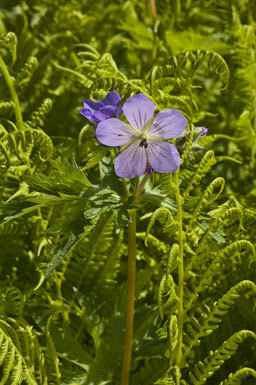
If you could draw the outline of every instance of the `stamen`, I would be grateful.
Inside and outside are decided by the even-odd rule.
[[[146,149],[148,147],[148,143],[146,138],[143,138],[140,143],[139,145],[140,147],[144,147]]]

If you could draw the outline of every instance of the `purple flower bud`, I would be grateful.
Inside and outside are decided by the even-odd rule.
[[[97,101],[95,102],[90,99],[83,100],[84,108],[81,110],[79,110],[79,113],[86,117],[86,118],[92,122],[102,122],[115,116],[118,118],[120,117],[123,111],[119,107],[121,99],[119,95],[116,91],[110,91],[102,101],[95,99]]]
[[[147,163],[146,166],[146,172],[149,174],[147,175],[152,175],[153,170],[149,163]]]
[[[195,127],[195,132],[199,133],[200,131],[199,137],[202,137],[206,135],[208,131],[208,129],[204,127]]]

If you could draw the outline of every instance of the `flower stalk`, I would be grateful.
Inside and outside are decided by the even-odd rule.
[[[129,381],[131,361],[133,331],[134,313],[135,285],[136,259],[136,221],[137,209],[130,209],[129,213],[131,217],[131,221],[128,225],[128,263],[127,286],[126,309],[125,332],[125,336],[123,357],[122,370],[121,381],[121,385],[128,385]],[[138,204],[139,203],[141,194],[146,183],[150,176],[151,175],[146,174],[139,185],[137,185],[135,193],[135,203]],[[123,177],[123,182],[125,194],[127,197],[130,195],[124,178]]]
[[[183,332],[183,327],[184,311],[183,307],[184,279],[184,271],[183,248],[183,230],[182,207],[182,198],[180,194],[179,183],[179,177],[178,179],[179,172],[179,168],[174,174],[176,189],[177,214],[178,226],[179,253],[179,268],[178,291],[179,300],[178,317],[178,346],[176,358],[176,365],[181,368],[182,356]]]
[[[23,121],[22,116],[19,100],[11,77],[5,63],[3,59],[0,54],[0,70],[2,73],[4,77],[12,98],[14,105],[14,109],[16,120],[17,125],[19,128],[22,121]]]
[[[125,339],[123,357],[122,370],[121,381],[121,385],[129,385],[129,380],[131,359],[132,345],[133,328],[134,314],[134,307],[135,285],[135,273],[136,251],[136,208],[129,211],[132,221],[128,225],[128,267],[127,288],[126,309],[125,332]]]
[[[155,0],[150,0],[150,5],[151,13],[153,22],[154,24],[157,20],[157,12],[156,7]]]
[[[135,203],[138,204],[140,199],[141,194],[146,183],[150,176],[149,174],[146,174],[138,187],[136,193],[135,199]]]

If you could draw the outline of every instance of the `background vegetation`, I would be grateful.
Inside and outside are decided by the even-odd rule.
[[[256,101],[256,10],[253,0],[158,0],[155,14],[147,0],[79,0],[64,1],[38,0],[31,1],[1,0],[0,5],[0,171],[0,256],[1,317],[0,322],[0,384],[35,384],[88,385],[119,384],[124,333],[124,313],[127,261],[127,225],[133,201],[125,198],[121,181],[113,174],[113,153],[98,143],[90,126],[78,112],[83,100],[90,97],[102,98],[110,90],[117,90],[124,101],[135,92],[150,95],[159,109],[178,108],[189,120],[187,134],[176,142],[183,160],[179,176],[183,204],[184,258],[185,267],[184,286],[183,360],[175,366],[178,340],[177,312],[178,306],[178,225],[175,186],[171,175],[153,175],[145,187],[138,214],[136,293],[134,339],[130,383],[134,385],[169,384],[220,385],[255,384],[256,331],[255,300],[255,241],[256,207],[255,203]],[[208,127],[208,134],[199,140],[194,134],[193,125]],[[131,192],[135,182],[130,182]]]

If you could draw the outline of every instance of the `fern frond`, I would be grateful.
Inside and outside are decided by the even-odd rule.
[[[173,191],[175,191],[175,186],[173,182],[172,181],[172,173],[169,174],[163,173],[160,174],[160,179],[159,186],[158,186],[160,190],[164,195],[168,195]]]
[[[164,275],[161,280],[159,285],[158,296],[158,305],[159,313],[162,319],[164,318],[164,308],[168,307],[174,303],[172,302],[177,302],[178,300],[175,289],[175,284],[173,279],[171,275],[168,276]],[[167,301],[164,304],[163,299],[164,296],[168,297]]]
[[[181,164],[183,164],[187,159],[191,150],[193,142],[194,134],[194,127],[191,123],[188,136],[187,140],[185,144],[185,149],[181,157]]]
[[[28,58],[20,72],[17,75],[16,81],[18,85],[22,85],[29,82],[35,70],[38,66],[38,61],[36,57],[32,56]]]
[[[225,184],[225,179],[221,177],[217,177],[219,178],[214,179],[207,187],[203,193],[201,198],[198,203],[193,213],[193,215],[188,225],[187,224],[187,229],[191,229],[193,224],[197,218],[201,208],[206,205],[207,205],[217,199],[222,192],[224,188]],[[220,188],[216,195],[215,193],[213,196],[213,193],[216,188]]]
[[[0,225],[0,236],[4,236],[11,235],[15,236],[23,234],[25,234],[27,230],[23,223],[17,222],[19,221],[12,221],[2,225]]]
[[[177,316],[175,315],[171,315],[169,323],[169,351],[171,356],[174,351],[177,346],[178,342],[178,327]]]
[[[229,224],[230,225],[232,218],[233,220],[235,219],[239,221],[239,229],[243,229],[243,223],[242,225],[243,217],[243,210],[239,207],[232,207],[228,209],[227,209],[223,212],[218,213],[214,215],[214,212],[210,213],[213,217],[211,222],[207,228],[203,235],[199,240],[197,246],[195,250],[195,254],[192,258],[187,267],[188,271],[190,270],[196,260],[197,256],[197,252],[201,249],[202,245],[206,242],[209,236],[212,236],[213,232],[219,226],[223,227]]]
[[[157,385],[180,385],[180,376],[181,378],[180,369],[176,366],[172,366],[174,367],[169,368],[165,374],[165,375],[153,384]]]
[[[59,368],[59,359],[58,359],[54,344],[50,333],[50,329],[51,317],[50,317],[47,322],[46,327],[46,331],[47,343],[45,355],[47,372],[47,376],[49,379],[49,383],[52,384],[60,385],[61,378],[61,374]]]
[[[0,104],[0,111],[1,115],[3,113],[10,112],[12,109],[13,111],[14,105],[13,101],[1,101]]]
[[[221,270],[220,266],[224,265],[228,257],[233,256],[238,253],[241,254],[242,251],[248,251],[252,256],[251,260],[255,260],[255,249],[252,243],[246,240],[240,240],[234,242],[223,249],[217,254],[206,270],[201,276],[200,280],[197,284],[197,286],[186,305],[185,314],[189,310],[196,299],[198,295],[203,289],[205,286],[209,286],[216,275],[219,275]],[[221,264],[221,260],[223,263]]]
[[[16,60],[17,44],[17,37],[15,33],[13,32],[7,32],[9,33],[5,33],[0,36],[0,48],[2,48],[2,47],[8,50],[11,55],[12,59],[12,63],[14,64]]]
[[[244,213],[242,209],[239,205],[238,207],[232,207],[226,210],[221,216],[217,216],[216,218],[218,222],[222,222],[225,223],[223,224],[230,223],[231,219],[233,219],[235,218],[239,220],[239,228],[242,229],[243,229],[243,223],[242,225]]]
[[[116,241],[115,239],[114,239],[110,247],[110,253],[106,262],[98,277],[99,282],[101,282],[101,287],[104,291],[104,287],[109,287],[107,286],[116,284],[116,279],[119,269],[120,260],[121,256],[123,253],[123,231],[121,231]]]
[[[187,341],[184,350],[184,354],[183,359],[185,360],[190,353],[192,349],[200,344],[200,338],[208,335],[218,328],[222,318],[230,309],[235,303],[235,302],[240,296],[242,294],[252,293],[255,298],[256,296],[256,285],[251,281],[245,280],[240,282],[234,286],[216,302],[213,307],[203,319],[199,322],[193,323],[193,324],[189,322],[185,327],[185,331],[189,327],[189,335],[187,332]]]
[[[92,290],[93,290],[96,285],[98,277],[104,268],[111,246],[113,247],[112,241],[114,225],[114,217],[109,212],[101,215],[91,228],[89,237],[88,234],[85,240],[84,237],[81,242],[77,244],[74,252],[70,253],[69,258],[64,262],[61,275],[61,279],[65,279],[65,284],[67,284],[69,292],[73,292],[73,287],[79,289],[84,284]],[[106,276],[105,284],[107,284],[108,277]],[[88,271],[90,271],[90,280],[88,275]],[[114,256],[119,257],[119,253]]]
[[[211,167],[215,162],[215,158],[214,153],[211,149],[204,154],[204,155],[200,161],[195,172],[192,177],[189,184],[186,189],[183,196],[184,200],[188,197],[190,192],[193,187],[194,184],[199,184],[202,179],[211,168]]]
[[[177,222],[174,218],[169,209],[162,207],[156,210],[151,217],[146,232],[145,240],[145,244],[147,247],[147,242],[150,231],[154,224],[157,219],[163,226],[163,231],[165,232],[170,231],[171,233],[175,231],[177,228]]]
[[[18,159],[27,162],[27,158],[35,154],[39,156],[40,160],[44,162],[48,160],[52,157],[53,153],[53,145],[51,140],[49,136],[40,130],[28,130],[16,131],[12,133],[5,137],[3,141],[0,142],[0,150],[6,158],[8,164],[12,163],[11,154],[15,155]]]
[[[167,263],[166,272],[167,277],[175,268],[177,266],[179,253],[179,245],[175,243],[172,246],[168,259]]]
[[[154,359],[152,360],[146,360],[144,366],[134,373],[132,371],[131,376],[131,385],[152,385],[153,381],[157,380],[159,377],[163,375],[167,368],[167,364],[166,360]]]
[[[38,109],[32,113],[31,119],[32,120],[28,121],[28,125],[35,129],[42,128],[47,117],[47,114],[49,114],[52,108],[52,100],[49,98],[45,98],[42,103]]]
[[[238,164],[242,164],[243,162],[240,160],[233,157],[227,156],[217,156],[215,159],[215,161],[216,163],[226,161],[230,161]]]
[[[122,97],[122,99],[124,99],[128,96],[129,96],[133,93],[142,93],[146,95],[151,99],[153,98],[148,94],[146,90],[130,81],[119,78],[102,78],[94,81],[90,88],[90,93],[93,97],[93,94],[96,90],[103,89],[106,91],[116,90]]]
[[[193,114],[192,110],[191,101],[191,99],[187,100],[187,98],[183,96],[179,96],[179,97],[171,95],[165,95],[157,97],[157,101],[160,109],[164,109],[171,108],[179,109],[191,122]]]
[[[220,383],[219,385],[240,385],[244,379],[245,380],[247,377],[251,376],[255,378],[256,378],[256,371],[251,368],[246,368],[246,367],[236,371],[235,373],[230,374],[228,378]]]
[[[178,85],[181,89],[182,85],[186,87],[193,78],[196,72],[201,65],[204,64],[208,71],[217,75],[223,83],[224,89],[228,86],[229,80],[229,68],[222,56],[215,52],[211,51],[203,51],[198,50],[194,51],[187,51],[171,57],[168,65],[158,66],[154,66],[151,76],[151,86],[152,94],[154,95],[158,93],[160,89],[167,85]]]
[[[164,94],[163,90],[167,91],[164,93],[173,93],[179,91],[188,89],[188,80],[177,76],[174,77],[171,66],[167,65],[164,66],[158,66],[154,67],[152,71],[150,89],[152,94],[154,98],[158,99],[159,95],[161,98]]]
[[[229,68],[226,62],[221,55],[215,52],[206,50],[204,51],[197,50],[195,51],[190,51],[184,52],[170,58],[170,64],[175,74],[178,73],[186,67],[187,74],[190,74],[191,79],[199,67],[204,64],[209,72],[217,74],[220,79],[223,83],[224,89],[227,88],[229,81]]]
[[[78,52],[78,56],[85,57],[85,58],[88,57],[91,59],[98,60],[100,57],[100,55],[98,51],[92,45],[84,43],[78,43],[80,44],[75,44],[75,47],[81,48],[85,48],[85,51],[80,51]]]
[[[156,237],[150,234],[148,234],[147,242],[150,247],[152,247],[157,250],[162,257],[167,255],[169,253],[170,249],[170,247],[166,245],[163,241],[161,241]],[[145,239],[146,233],[144,232],[140,233],[136,233],[136,237],[139,239],[143,239],[145,243]]]
[[[2,371],[2,375],[0,380],[0,384],[4,384],[9,383],[13,385],[18,385],[24,380],[27,385],[38,385],[35,375],[35,371],[32,364],[34,351],[32,342],[27,327],[23,327],[11,318],[7,318],[5,319],[0,319],[0,340],[1,344],[0,351],[0,366]],[[37,354],[41,354],[38,351]]]
[[[5,293],[4,307],[6,315],[17,316],[21,316],[23,312],[24,302],[23,296],[20,290],[13,286],[11,286],[6,288]]]
[[[237,241],[232,243],[225,248],[218,254],[218,258],[222,259],[222,258],[226,259],[227,257],[235,254],[236,253],[240,253],[243,251],[248,251],[251,256],[251,261],[255,260],[255,250],[254,246],[250,241],[244,240],[239,240]]]
[[[207,358],[205,358],[203,362],[199,361],[195,366],[192,372],[188,374],[192,384],[197,385],[203,385],[207,380],[210,377],[220,368],[222,364],[237,352],[238,346],[248,338],[256,339],[256,334],[251,331],[247,330],[239,331],[233,335],[221,345],[218,349],[213,352],[211,351]]]

